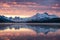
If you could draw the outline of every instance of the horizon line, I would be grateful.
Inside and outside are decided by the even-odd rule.
[[[15,18],[13,17],[19,17],[24,18],[33,16],[32,14],[31,16],[25,15],[0,15],[2,16],[11,17]],[[60,17],[60,16],[59,16],[55,14],[50,14],[47,12],[42,13],[38,12],[33,15],[35,15],[39,13],[40,14],[48,13],[46,14],[51,15],[55,15],[59,17]]]

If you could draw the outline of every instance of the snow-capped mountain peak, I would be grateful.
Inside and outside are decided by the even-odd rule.
[[[48,15],[50,15],[46,12],[42,14]]]
[[[47,18],[45,17],[50,18],[58,18],[58,16],[54,15],[49,15],[49,14],[45,12],[45,13],[42,14],[38,13],[31,17],[43,18]]]
[[[43,14],[38,13],[36,14],[32,17],[43,18],[50,16],[47,14],[49,13],[45,13]]]
[[[42,13],[38,13],[32,16],[31,19],[36,20],[45,20],[55,18],[59,18],[55,15],[49,15],[49,14],[45,12],[46,13],[40,14]]]

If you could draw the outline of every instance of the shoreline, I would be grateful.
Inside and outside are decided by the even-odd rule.
[[[4,25],[7,24],[5,25],[9,24],[13,24],[20,25],[18,24],[22,25],[20,24],[32,25],[56,25],[60,26],[60,23],[0,23],[0,25]]]

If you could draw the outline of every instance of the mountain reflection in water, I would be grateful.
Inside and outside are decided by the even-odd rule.
[[[35,25],[31,24],[33,25],[27,24],[9,24],[1,25],[0,23],[0,40],[60,40],[59,36],[60,38],[60,31],[59,26],[54,25],[56,26],[50,25],[52,26],[46,25],[40,25],[36,24],[38,25]]]
[[[47,32],[51,32],[49,31],[54,32],[59,29],[59,26],[54,25],[56,26],[52,25],[51,26],[49,25],[41,25],[37,24],[35,25],[31,24],[33,25],[27,24],[3,24],[1,25],[0,23],[0,30],[4,30],[9,28],[10,29],[14,28],[15,29],[26,28],[34,30],[39,33],[40,32],[45,32],[43,33]]]

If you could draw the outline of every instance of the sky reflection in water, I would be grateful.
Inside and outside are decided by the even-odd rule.
[[[21,24],[15,24],[7,25],[9,24],[3,26],[3,25],[0,26],[0,30],[4,30],[9,28],[10,29],[14,28],[15,29],[26,28],[34,30],[39,33],[40,32],[45,32],[43,33],[47,32],[51,32],[49,31],[54,32],[59,29],[58,27],[60,26],[52,26],[44,25],[46,26],[40,25],[36,24],[38,25],[33,25]]]
[[[9,25],[1,25],[0,28],[0,40],[60,40],[59,36],[60,38],[60,29],[58,27],[60,26],[55,27],[57,26],[48,26],[36,25],[32,25],[20,24],[13,24]]]

